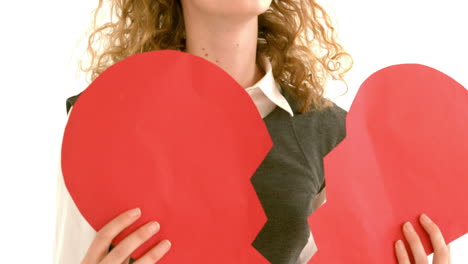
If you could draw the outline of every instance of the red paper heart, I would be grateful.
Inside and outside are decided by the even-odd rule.
[[[161,226],[160,232],[132,253],[132,258],[138,258],[151,247],[163,239],[169,239],[173,244],[171,249],[159,263],[269,263],[250,245],[267,219],[250,181],[251,177],[272,147],[272,143],[265,125],[250,97],[240,85],[220,68],[204,59],[190,54],[171,50],[161,50],[138,54],[116,63],[99,76],[80,96],[71,111],[64,135],[62,147],[62,168],[66,186],[81,213],[94,229],[98,230],[109,221],[127,209],[138,207],[142,208],[142,217],[113,241],[115,245],[141,225],[151,220],[157,220]]]
[[[324,164],[327,186],[327,203],[308,218],[319,250],[309,263],[350,263],[395,263],[394,242],[403,238],[401,226],[404,222],[410,220],[421,238],[428,254],[433,252],[429,239],[416,218],[422,213],[429,215],[440,227],[447,243],[468,232],[468,207],[465,202],[468,183],[468,91],[448,76],[434,69],[419,64],[403,64],[385,68],[371,75],[361,86],[348,114],[346,139],[325,157]]]

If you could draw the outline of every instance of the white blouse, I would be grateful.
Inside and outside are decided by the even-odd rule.
[[[61,167],[61,161],[59,165],[57,184],[56,203],[57,212],[56,219],[56,227],[54,257],[54,264],[77,264],[82,261],[95,236],[96,232],[81,214],[72,199],[64,183]],[[252,86],[245,89],[251,97],[263,119],[278,106],[294,116],[294,114],[288,102],[282,94],[282,90],[280,85],[274,78],[272,71],[271,64],[268,58],[264,56],[263,63],[265,74],[257,83]],[[306,264],[317,250],[312,234],[310,233],[309,240],[300,255],[297,264]],[[69,116],[73,108],[72,106],[67,116]]]

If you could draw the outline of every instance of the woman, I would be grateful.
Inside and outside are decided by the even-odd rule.
[[[344,123],[345,111],[323,97],[325,84],[329,77],[342,80],[344,74],[351,69],[351,58],[335,40],[334,29],[326,12],[313,0],[283,0],[279,1],[261,0],[113,0],[112,5],[117,12],[117,21],[99,28],[90,36],[89,46],[92,56],[92,64],[86,71],[91,71],[93,80],[110,65],[129,56],[142,52],[161,49],[176,49],[202,57],[216,64],[228,73],[249,93],[263,119],[277,109],[282,109],[292,116],[315,112],[325,113],[321,116],[335,126],[325,133],[333,136],[333,145],[328,144],[328,151],[344,138]],[[114,248],[109,250],[112,239],[120,232],[139,218],[141,211],[137,208],[123,213],[96,232],[86,223],[71,200],[60,176],[56,258],[56,263],[122,263],[133,262],[138,264],[155,263],[172,247],[168,239],[163,241],[137,260],[132,260],[129,256],[138,246],[158,232],[160,225],[156,222],[148,223],[131,234]],[[293,238],[288,243],[299,245],[300,249],[279,244],[283,237],[271,229],[260,234],[252,245],[272,263],[307,263],[316,250],[312,234],[308,231],[307,237]],[[422,217],[421,222],[430,236],[435,250],[434,263],[449,263],[449,250],[437,226],[426,217]],[[323,174],[314,179],[321,188],[309,187],[307,197],[312,197],[306,209],[299,209],[310,214],[326,201]],[[427,258],[418,236],[407,223],[403,231],[417,264],[427,263]],[[105,31],[108,42],[104,53],[96,54],[92,47],[95,36]],[[399,263],[410,263],[406,250],[400,241],[395,244],[395,250]],[[78,95],[67,99],[67,111],[72,106]],[[278,254],[271,245],[280,245],[282,250]],[[298,189],[290,188],[288,195],[292,197]],[[319,165],[316,170],[323,171]],[[283,166],[284,171],[291,169]],[[98,11],[102,4],[100,0]]]

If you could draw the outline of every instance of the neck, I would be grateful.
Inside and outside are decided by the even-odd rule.
[[[256,63],[256,57],[258,26],[258,17],[256,16],[246,19],[233,21],[233,17],[229,19],[216,17],[211,17],[195,12],[191,12],[188,8],[185,15],[186,37],[186,52],[199,56],[219,66],[238,82],[242,87],[246,88],[252,86],[263,77],[264,73]]]

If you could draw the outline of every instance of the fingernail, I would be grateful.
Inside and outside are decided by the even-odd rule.
[[[172,245],[170,241],[168,240],[164,240],[163,246],[165,250],[168,250],[171,246]]]
[[[139,208],[135,208],[129,211],[129,215],[132,217],[136,217],[140,215],[141,214],[141,210]]]
[[[398,240],[396,243],[396,245],[398,248],[402,248],[404,246],[402,240]]]
[[[423,214],[421,216],[421,221],[425,224],[427,224],[431,222],[431,221],[427,215]]]
[[[412,223],[408,222],[406,223],[405,223],[404,227],[407,232],[413,232],[414,230],[414,229],[411,224]]]
[[[153,222],[151,223],[150,223],[148,227],[150,231],[151,232],[153,233],[157,231],[158,229],[159,231],[160,226],[158,222]]]

